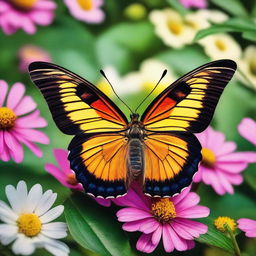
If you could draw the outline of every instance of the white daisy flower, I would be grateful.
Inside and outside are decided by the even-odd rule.
[[[215,35],[210,35],[198,41],[199,44],[203,46],[205,52],[210,58],[214,60],[227,58],[235,60],[239,60],[241,56],[242,50],[240,46],[230,35],[226,34],[213,34]]]
[[[243,57],[239,63],[239,67],[248,80],[249,80],[254,87],[255,90],[256,88],[256,46],[252,45],[249,45],[244,51]],[[243,83],[248,84],[248,81],[247,81],[242,77],[239,76],[239,78]]]
[[[17,188],[11,185],[7,185],[5,190],[10,206],[4,202],[0,200],[0,220],[5,223],[0,224],[0,240],[3,245],[7,245],[13,242],[12,251],[16,254],[25,255],[29,255],[33,254],[36,248],[43,247],[55,256],[67,256],[69,253],[69,247],[64,243],[56,240],[67,236],[67,227],[65,223],[61,222],[50,222],[62,215],[64,208],[63,204],[50,209],[57,198],[57,194],[52,192],[52,190],[48,190],[44,193],[43,193],[41,184],[34,185],[28,192],[26,182],[21,181],[17,184]]]
[[[152,22],[155,27],[155,31],[157,35],[161,38],[166,45],[176,48],[179,48],[187,44],[191,43],[194,37],[195,33],[194,29],[190,27],[192,26],[187,25],[184,19],[179,13],[172,9],[166,9],[162,10],[156,10],[151,12],[149,16],[150,21]]]
[[[157,95],[173,82],[175,81],[175,77],[172,71],[167,65],[162,62],[155,59],[149,59],[142,62],[139,71],[128,73],[124,78],[126,84],[131,84],[136,87],[138,91],[146,91],[147,93],[152,90],[160,78],[164,70],[167,69],[168,71],[166,75],[161,81],[161,82],[154,92],[155,95]]]

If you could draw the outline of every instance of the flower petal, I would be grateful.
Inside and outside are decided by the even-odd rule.
[[[15,254],[30,255],[34,252],[36,248],[35,244],[34,244],[32,239],[29,238],[24,236],[25,235],[20,235],[16,241],[14,243],[12,247],[12,249]]]
[[[244,118],[241,122],[238,127],[238,130],[241,136],[243,137],[253,144],[256,145],[256,123],[253,119],[249,118]]]
[[[63,238],[67,236],[67,225],[63,222],[54,222],[52,223],[48,223],[43,225],[41,233],[46,236],[51,238],[58,239]]]
[[[18,215],[4,202],[0,200],[0,219],[4,222],[10,224],[15,224],[18,217]]]
[[[179,213],[178,217],[187,218],[198,218],[207,217],[210,213],[210,209],[204,206],[200,206],[198,205],[184,210],[180,212]]]
[[[7,104],[6,102],[7,107],[13,110],[18,105],[22,98],[25,92],[25,86],[21,83],[15,83],[11,88],[9,94],[7,98]]]
[[[62,214],[64,210],[64,206],[62,205],[58,205],[60,206],[57,206],[53,208],[44,214],[45,215],[40,216],[40,219],[42,223],[48,223],[57,218]]]
[[[157,245],[152,244],[151,239],[152,235],[150,234],[142,234],[138,240],[136,244],[137,251],[138,250],[146,253],[150,253],[154,251]]]
[[[134,208],[125,208],[120,210],[119,210],[116,215],[117,215],[119,221],[122,222],[137,221],[135,220],[145,219],[153,216],[150,213],[143,210],[138,209]]]
[[[163,233],[162,235],[163,239],[163,243],[165,251],[168,252],[168,253],[173,251],[174,249],[174,245],[172,239],[172,237],[169,231],[169,226],[168,224],[164,224],[163,227]]]
[[[37,110],[32,113],[25,116],[19,117],[16,121],[15,123],[16,127],[25,128],[42,128],[48,125],[45,119],[41,117],[40,116],[40,112],[41,111]]]
[[[51,207],[54,203],[57,197],[57,194],[52,192],[52,190],[47,190],[42,196],[36,207],[37,208],[33,211],[39,216],[40,216],[47,212]]]
[[[2,107],[5,101],[5,100],[7,93],[8,89],[8,85],[4,80],[0,80],[0,107]]]
[[[42,197],[42,186],[39,184],[35,184],[30,190],[28,194],[27,201],[26,211],[30,212],[34,212],[35,209],[37,205]]]

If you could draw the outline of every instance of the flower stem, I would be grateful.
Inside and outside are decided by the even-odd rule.
[[[230,237],[234,247],[234,256],[241,256],[241,252],[239,246],[237,242],[234,234],[232,230],[227,226],[226,225],[226,229]]]

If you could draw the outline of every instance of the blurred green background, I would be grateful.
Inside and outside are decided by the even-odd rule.
[[[112,66],[123,76],[140,69],[140,65],[144,60],[153,58],[162,62],[172,69],[176,77],[180,76],[189,71],[211,60],[202,47],[195,40],[180,48],[173,48],[164,44],[162,40],[155,33],[153,24],[149,20],[148,15],[153,9],[172,8],[184,16],[196,10],[188,10],[184,8],[175,0],[165,1],[161,0],[127,1],[106,0],[103,7],[107,19],[103,23],[95,25],[83,23],[72,17],[62,1],[56,1],[58,6],[53,24],[46,27],[38,27],[37,33],[33,35],[28,35],[21,31],[9,36],[0,31],[0,79],[7,81],[9,86],[18,81],[26,85],[26,94],[31,95],[38,105],[43,117],[47,120],[49,125],[42,130],[49,136],[51,141],[49,145],[40,145],[44,153],[43,157],[39,159],[24,147],[25,153],[25,158],[22,164],[0,162],[0,199],[6,200],[4,188],[8,183],[16,185],[19,180],[25,180],[30,186],[38,182],[43,186],[44,190],[51,189],[58,193],[57,203],[63,203],[70,192],[44,170],[45,163],[56,163],[52,153],[54,148],[61,148],[66,149],[72,137],[62,134],[55,125],[43,97],[31,82],[27,73],[21,73],[18,68],[18,50],[25,45],[30,44],[40,47],[49,53],[54,63],[69,69],[96,84],[102,79],[99,70]],[[225,133],[227,139],[237,142],[238,150],[245,151],[256,150],[251,144],[239,136],[237,126],[243,117],[249,117],[256,118],[256,79],[254,86],[240,81],[236,75],[224,92],[216,111],[212,125],[218,130]],[[244,173],[245,181],[241,186],[236,187],[234,195],[217,196],[211,188],[202,185],[199,190],[202,205],[206,205],[212,209],[212,216],[226,215],[234,218],[247,217],[256,219],[256,170],[255,165],[251,165]],[[256,21],[256,1],[239,0],[219,1],[209,1],[209,9],[217,9],[229,15],[229,19],[235,18],[242,19],[251,23]],[[196,248],[191,251],[179,253],[175,252],[170,255],[198,255],[213,256],[229,255],[198,243]],[[243,36],[237,27],[231,29],[221,28],[223,32],[231,34],[243,49],[249,45],[255,45],[256,31],[252,41]],[[247,255],[256,255],[256,244],[254,240],[246,240],[239,236],[239,241]],[[70,255],[77,256],[91,254],[80,247],[69,237],[67,241],[72,251]],[[142,91],[136,94],[128,95],[123,97],[134,110],[138,101],[146,93]],[[134,3],[140,3],[146,13],[138,16],[133,13],[127,13],[127,7]],[[128,234],[133,248],[138,234]],[[106,213],[114,217],[115,206],[110,209],[106,209]],[[7,249],[0,249],[0,255],[12,255]],[[166,255],[161,248],[156,251],[151,255]],[[225,5],[226,1],[236,9],[233,13]],[[44,250],[38,250],[35,255],[48,255]],[[127,111],[118,101],[114,99],[123,111]],[[155,74],[155,80],[153,84],[158,80],[161,74]],[[139,251],[136,255],[143,255]],[[94,204],[91,200],[89,203]]]

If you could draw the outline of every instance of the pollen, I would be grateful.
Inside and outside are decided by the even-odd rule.
[[[4,107],[0,107],[0,129],[9,129],[14,127],[17,116],[15,114],[10,108]]]
[[[69,173],[66,178],[67,183],[71,185],[77,185],[78,183],[77,179],[76,178],[74,173]]]
[[[18,229],[20,233],[22,233],[28,237],[33,237],[39,234],[41,230],[42,226],[42,224],[39,218],[36,214],[30,213],[26,213],[21,215],[20,215],[17,221]]]
[[[36,4],[37,0],[10,0],[10,1],[15,8],[20,9],[26,11],[31,10],[34,6]]]
[[[221,51],[225,51],[227,48],[226,44],[222,41],[220,40],[216,40],[215,43],[216,47]]]
[[[235,230],[237,226],[237,225],[234,219],[233,219],[229,217],[225,217],[222,216],[218,217],[218,218],[214,220],[214,224],[216,228],[217,229],[222,232],[228,231],[227,230],[227,226],[231,231],[235,231]]]
[[[93,0],[77,0],[77,2],[82,9],[86,11],[89,11],[93,9]]]
[[[160,222],[164,223],[168,223],[169,222],[176,217],[176,212],[175,207],[172,201],[168,198],[160,198],[162,199],[157,199],[152,203],[151,208],[151,212],[156,219]]]
[[[169,21],[168,23],[168,27],[171,32],[176,35],[180,35],[182,33],[183,29],[183,27],[184,27],[182,23],[180,22]]]
[[[206,148],[202,148],[201,152],[202,154],[202,165],[204,165],[204,166],[212,168],[214,165],[216,161],[216,157],[214,152],[210,149]]]

